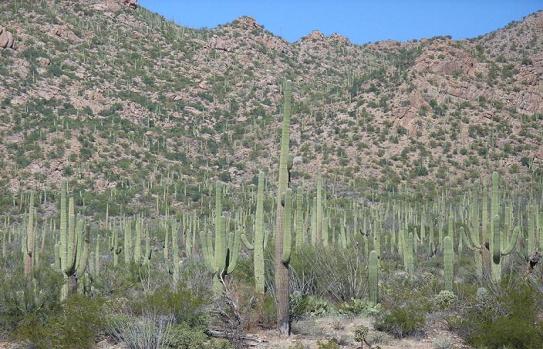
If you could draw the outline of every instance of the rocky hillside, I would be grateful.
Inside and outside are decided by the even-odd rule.
[[[543,12],[536,13],[495,32],[470,40],[455,41],[445,36],[408,42],[388,41],[359,46],[339,35],[325,36],[315,31],[291,45],[246,16],[208,31],[180,27],[126,0],[0,1],[0,188],[13,191],[23,188],[56,187],[65,176],[82,186],[98,191],[117,185],[175,174],[197,181],[211,176],[235,183],[251,180],[259,168],[273,170],[278,158],[278,129],[281,118],[281,80],[287,78],[293,80],[295,105],[292,129],[293,181],[312,178],[320,171],[334,181],[352,186],[396,186],[402,182],[417,186],[445,185],[458,186],[496,170],[520,183],[543,167]]]

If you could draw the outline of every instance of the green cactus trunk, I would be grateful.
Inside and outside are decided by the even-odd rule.
[[[90,243],[89,234],[82,219],[76,219],[75,210],[75,206],[73,197],[69,198],[67,217],[68,221],[66,223],[66,193],[63,188],[61,195],[61,234],[59,243],[57,247],[59,251],[58,255],[60,258],[60,269],[64,276],[65,281],[61,291],[61,301],[64,301],[71,294],[77,292],[77,286],[78,278],[82,277],[86,270],[90,252]]]
[[[255,293],[263,295],[265,291],[265,287],[264,242],[264,174],[261,170],[258,177],[257,198],[257,204],[255,218],[255,229],[253,247],[254,245],[254,267],[255,289]]]
[[[24,273],[26,277],[31,277],[35,261],[35,250],[36,228],[34,222],[34,194],[35,193],[31,192],[29,205],[27,225],[26,226],[26,234],[23,241],[24,265]]]
[[[277,304],[277,328],[282,335],[290,335],[289,300],[289,274],[290,246],[284,246],[285,242],[289,241],[290,236],[285,236],[291,232],[285,226],[285,207],[287,203],[287,193],[289,185],[289,177],[287,165],[289,154],[289,133],[291,110],[291,85],[290,81],[286,81],[284,85],[284,95],[283,116],[280,155],[280,161],[278,169],[278,182],[276,204],[275,245],[275,280]]]
[[[378,275],[379,263],[378,253],[374,250],[372,250],[369,256],[368,277],[369,299],[370,304],[375,305],[378,303],[378,285],[379,279]]]
[[[452,238],[450,236],[446,236],[444,239],[443,264],[444,262],[444,282],[446,290],[453,291],[454,269],[454,251]]]

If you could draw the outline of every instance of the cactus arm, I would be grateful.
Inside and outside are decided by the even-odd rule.
[[[230,234],[230,239],[233,240],[228,249],[228,265],[226,268],[226,273],[229,274],[233,272],[236,268],[241,246],[241,233],[239,229],[235,229],[235,231]]]
[[[515,247],[517,243],[520,231],[520,227],[519,226],[515,226],[512,232],[511,240],[510,241],[506,248],[501,252],[501,255],[504,256],[511,254]]]
[[[86,269],[89,257],[90,251],[90,239],[89,235],[88,230],[80,231],[80,239],[79,248],[76,265],[75,271],[78,276],[83,275]]]
[[[207,230],[207,224],[205,224],[203,228],[199,230],[199,234],[202,252],[202,255],[204,259],[204,261],[208,269],[211,273],[213,273],[215,269],[214,264],[214,255],[212,251],[212,245],[209,244],[209,237],[208,239],[209,234]]]
[[[463,241],[470,250],[474,251],[481,250],[482,248],[482,244],[478,244],[474,241],[468,225],[464,223],[457,223],[457,229],[461,232],[461,236],[463,239]]]
[[[241,239],[243,243],[248,250],[254,250],[254,245],[250,243],[245,234],[246,233],[241,233]]]

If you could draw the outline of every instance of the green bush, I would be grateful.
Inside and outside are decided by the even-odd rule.
[[[416,334],[421,332],[425,324],[425,313],[419,308],[413,305],[405,307],[398,307],[387,311],[376,318],[375,328],[380,331],[384,331],[391,334],[396,337],[400,338]]]
[[[348,302],[344,302],[339,305],[338,310],[341,314],[354,315],[370,315],[368,316],[377,315],[382,309],[381,304],[374,305],[365,300],[356,299],[352,299]]]
[[[0,331],[6,331],[5,335],[12,331],[26,318],[45,320],[50,313],[58,310],[60,306],[60,291],[63,281],[62,276],[57,272],[49,268],[41,268],[34,271],[34,277],[30,280],[22,274],[22,270],[1,270],[0,275]]]
[[[227,349],[232,347],[228,342],[224,340],[210,339],[204,332],[204,328],[192,328],[184,324],[176,325],[171,327],[168,333],[167,343],[170,348],[181,349]]]
[[[490,349],[512,348],[525,349],[543,348],[543,322],[538,317],[541,311],[541,296],[540,292],[524,282],[514,281],[496,290],[493,295],[489,292],[479,297],[477,302],[468,307],[458,327],[459,332],[467,338],[467,342],[475,347],[482,347]]]
[[[456,296],[453,292],[446,290],[442,290],[439,294],[435,295],[432,300],[434,305],[435,309],[439,310],[443,310],[448,309],[457,301],[457,297]]]
[[[185,323],[193,327],[202,325],[206,323],[204,308],[209,303],[209,299],[205,298],[193,293],[190,289],[186,288],[183,284],[179,284],[175,290],[167,286],[161,287],[153,293],[139,298],[132,303],[131,308],[136,315],[143,315],[151,313],[166,316],[173,316],[176,324]]]
[[[92,348],[95,344],[95,340],[99,332],[104,328],[105,322],[103,318],[103,301],[100,299],[94,299],[79,295],[74,295],[67,300],[57,311],[51,313],[44,317],[36,313],[30,315],[24,318],[18,325],[18,326],[12,335],[18,340],[31,342],[35,348],[42,349],[56,348],[61,349]]]
[[[327,340],[329,341],[318,341],[317,344],[317,348],[320,349],[340,349],[340,347],[336,341],[332,340]]]
[[[308,295],[302,295],[299,293],[293,293],[290,298],[290,305],[291,317],[294,319],[298,319],[306,317],[320,317],[325,315],[330,314],[335,312],[333,305],[323,299],[314,296]]]

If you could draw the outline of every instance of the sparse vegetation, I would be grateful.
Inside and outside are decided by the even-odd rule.
[[[315,33],[295,44],[283,42],[247,16],[211,30],[183,28],[141,7],[125,6],[127,1],[77,1],[5,1],[0,4],[0,23],[16,32],[17,48],[0,50],[0,339],[35,348],[93,348],[97,343],[134,348],[208,349],[267,348],[259,336],[275,338],[270,329],[278,329],[283,337],[294,331],[297,342],[278,341],[291,349],[370,347],[439,335],[428,342],[441,349],[458,347],[539,349],[543,347],[542,263],[543,231],[542,114],[537,69],[543,41],[537,33],[543,14],[537,13],[502,30],[471,40],[453,41],[449,36],[402,43],[376,43],[362,46]]]

